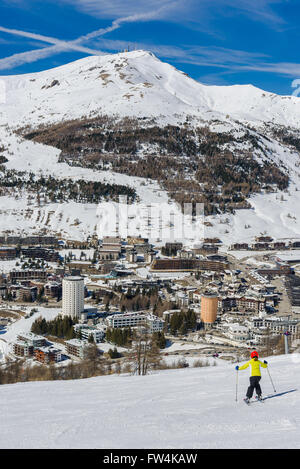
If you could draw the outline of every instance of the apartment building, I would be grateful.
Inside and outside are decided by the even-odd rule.
[[[40,336],[31,332],[20,332],[17,337],[17,340],[24,342],[35,348],[42,347],[46,344],[46,339],[42,336]]]
[[[53,346],[48,346],[50,347],[40,347],[34,350],[34,358],[41,363],[46,364],[59,362],[61,359],[61,351]]]
[[[29,246],[33,245],[48,246],[57,246],[58,244],[58,239],[54,237],[50,236],[30,236],[26,237],[14,236],[8,236],[4,237],[5,243],[11,245],[20,245]]]
[[[98,328],[90,326],[83,324],[76,324],[74,327],[75,331],[78,332],[80,331],[81,339],[85,340],[89,340],[90,336],[92,336],[95,343],[99,343],[102,342],[105,336],[105,332],[102,328]]]
[[[242,296],[230,295],[232,296],[227,296],[219,298],[218,305],[219,309],[223,311],[223,312],[232,310],[233,309],[237,309],[243,312],[249,312],[258,313],[264,311],[266,306],[266,298],[258,298],[250,296]]]
[[[144,326],[148,328],[149,332],[153,332],[162,331],[164,326],[164,320],[154,315],[146,313],[136,312],[131,313],[117,314],[107,317],[107,323],[109,327],[116,328],[134,327],[139,326]]]
[[[9,279],[10,283],[15,284],[19,282],[19,281],[28,280],[42,280],[46,281],[48,274],[46,270],[39,269],[37,270],[13,270],[9,272]]]
[[[106,321],[107,321],[108,326],[113,328],[132,327],[145,324],[145,316],[143,313],[139,312],[130,312],[132,313],[116,314],[112,315],[108,317]]]
[[[11,293],[12,297],[19,301],[30,302],[32,302],[36,300],[38,291],[38,288],[33,286],[32,287],[23,285],[12,285],[8,287],[8,291]]]
[[[82,359],[86,358],[86,354],[88,346],[89,345],[87,341],[85,341],[77,339],[72,339],[65,342],[66,350],[67,355],[69,355]]]
[[[258,329],[251,331],[251,341],[255,343],[257,345],[265,345],[267,342],[269,338],[270,334],[270,332],[267,327],[266,327],[263,326]]]
[[[26,342],[19,340],[18,340],[12,344],[12,348],[13,354],[19,357],[32,357],[34,353],[34,347]]]
[[[179,258],[175,259],[155,259],[152,264],[151,269],[154,271],[196,271],[200,270],[211,271],[223,271],[229,269],[229,264],[227,263],[215,261],[203,260],[196,259],[190,258]]]
[[[251,319],[251,324],[254,329],[262,328],[263,327],[275,333],[283,334],[284,332],[288,332],[293,335],[300,333],[300,319],[290,319],[287,317],[255,317]]]
[[[83,277],[79,276],[70,276],[68,277],[64,277],[62,284],[62,307],[63,315],[71,316],[73,318],[79,318],[81,313],[84,309],[84,281]]]
[[[39,247],[30,247],[28,248],[22,248],[21,251],[21,255],[25,256],[26,258],[35,259],[42,259],[49,262],[57,262],[59,259],[59,255],[57,251],[50,249]]]
[[[269,269],[258,269],[257,272],[260,276],[273,278],[276,276],[285,276],[293,274],[294,272],[293,268],[286,264],[279,264],[277,268]]]
[[[236,307],[242,311],[247,311],[256,313],[261,312],[265,310],[266,303],[266,299],[260,299],[253,297],[248,296],[244,296],[242,297],[236,297]]]
[[[99,260],[111,260],[116,261],[120,258],[121,250],[120,248],[106,247],[101,247],[99,250]]]
[[[149,313],[146,317],[147,327],[148,325],[148,330],[150,333],[159,332],[163,331],[165,322],[164,320],[154,315],[150,314]]]
[[[244,342],[250,339],[249,329],[245,326],[244,326],[237,323],[229,326],[228,331],[226,334],[230,339],[236,341],[240,342]]]
[[[51,298],[56,298],[61,296],[62,292],[62,284],[59,282],[51,281],[53,282],[49,282],[44,285],[44,293],[46,297]]]
[[[17,248],[1,246],[3,247],[0,247],[0,259],[3,260],[10,260],[15,259],[17,255],[17,250],[15,249]]]

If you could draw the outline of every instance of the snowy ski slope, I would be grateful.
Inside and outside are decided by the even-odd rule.
[[[239,372],[238,402],[235,402],[236,364],[225,364],[219,359],[218,366],[212,367],[162,371],[145,376],[114,375],[73,381],[39,382],[21,383],[0,386],[1,409],[0,448],[167,448],[171,449],[190,448],[201,449],[228,448],[251,448],[285,449],[300,448],[300,407],[299,402],[300,354],[268,357],[270,371],[278,396],[268,399],[263,403],[256,402],[247,407],[243,401],[248,383],[249,372]],[[274,393],[267,373],[264,369],[261,383],[264,396]]]

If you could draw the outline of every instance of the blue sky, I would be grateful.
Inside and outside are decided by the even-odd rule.
[[[162,60],[170,63],[202,83],[219,85],[246,84],[250,83],[268,91],[288,95],[293,93],[292,82],[300,78],[300,61],[298,47],[300,36],[300,0],[295,0],[55,0],[0,0],[0,75],[34,72],[64,64],[91,54],[104,54],[118,52],[126,48],[149,49]]]

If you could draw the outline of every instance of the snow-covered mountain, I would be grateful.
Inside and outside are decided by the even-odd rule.
[[[161,61],[151,53],[141,50],[110,55],[88,57],[60,67],[38,73],[14,76],[0,77],[5,82],[6,92],[6,103],[0,107],[0,118],[4,124],[7,118],[9,125],[14,126],[31,123],[37,125],[42,122],[49,122],[82,117],[91,113],[114,114],[122,116],[159,117],[165,116],[169,122],[177,116],[192,115],[204,121],[232,119],[256,124],[268,122],[300,128],[300,99],[293,96],[281,96],[260,90],[251,85],[221,86],[206,86],[196,81],[167,63]]]
[[[207,217],[206,236],[219,235],[227,244],[243,239],[249,241],[253,236],[265,231],[278,238],[300,236],[300,221],[297,217],[300,197],[297,187],[300,175],[299,164],[300,98],[292,96],[280,96],[263,91],[250,85],[222,86],[205,86],[146,51],[134,51],[98,57],[88,57],[60,67],[34,74],[0,77],[5,86],[5,99],[0,105],[0,155],[7,159],[4,165],[5,169],[74,180],[99,181],[116,184],[124,183],[136,189],[139,201],[146,204],[153,202],[168,203],[168,194],[158,186],[157,182],[144,177],[120,174],[113,171],[102,171],[91,168],[71,166],[59,160],[61,150],[25,139],[17,131],[25,127],[31,130],[72,120],[84,121],[102,116],[110,116],[117,121],[128,117],[137,118],[140,125],[153,125],[163,128],[170,125],[195,131],[201,128],[222,136],[230,135],[235,144],[224,144],[223,148],[239,152],[251,151],[257,162],[273,164],[289,176],[289,188],[284,191],[256,193],[249,196],[248,200],[253,209],[237,210],[235,214],[218,215]],[[75,202],[54,203],[44,200],[38,204],[26,193],[14,195],[2,193],[0,219],[2,229],[29,232],[44,228],[48,230],[81,239],[96,231],[98,220],[97,204],[86,205]],[[142,158],[144,152],[160,153],[155,146],[140,145],[138,153]]]
[[[244,449],[299,449],[300,413],[298,385],[300,381],[299,354],[268,357],[269,369],[276,392],[274,393],[267,371],[263,370],[261,385],[264,396],[271,396],[264,403],[256,402],[248,406],[242,401],[249,383],[249,372],[239,372],[238,389],[238,399],[236,403],[236,376],[235,365],[218,360],[218,366],[163,371],[144,376],[115,375],[79,380],[20,383],[0,386],[1,400],[0,448],[52,448],[106,448],[183,449]]]

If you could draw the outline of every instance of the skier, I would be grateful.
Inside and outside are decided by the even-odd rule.
[[[258,400],[262,400],[261,394],[262,394],[261,388],[259,382],[261,378],[260,366],[267,369],[267,361],[261,362],[263,361],[258,360],[259,356],[257,351],[253,351],[251,354],[251,359],[242,366],[236,366],[235,370],[243,370],[249,367],[249,364],[251,368],[250,379],[250,386],[249,386],[246,394],[246,398],[244,399],[247,404],[249,403],[251,398],[252,398],[254,389],[256,390]]]

